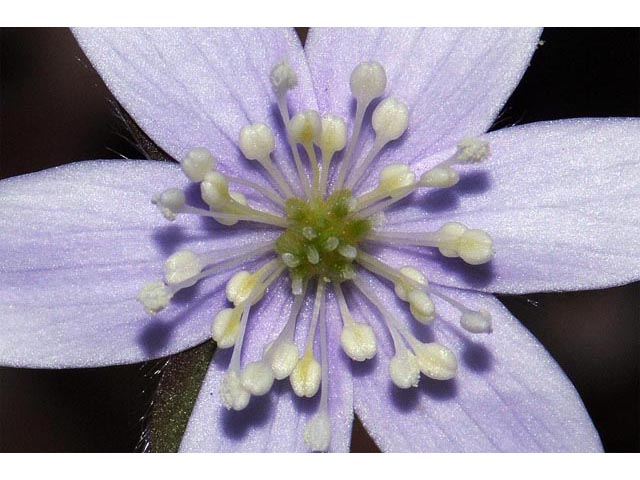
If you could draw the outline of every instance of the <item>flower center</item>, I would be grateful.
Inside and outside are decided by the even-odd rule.
[[[395,163],[378,170],[378,185],[363,193],[360,182],[371,174],[380,151],[407,132],[409,117],[409,107],[390,96],[381,100],[372,111],[370,125],[364,124],[365,114],[375,99],[383,95],[386,87],[386,72],[378,62],[364,62],[354,67],[349,84],[356,103],[349,139],[347,123],[339,117],[310,110],[290,115],[286,92],[296,86],[297,77],[285,61],[272,69],[271,80],[297,179],[292,182],[275,156],[275,136],[268,124],[256,123],[241,128],[238,145],[246,160],[259,162],[267,180],[262,184],[224,174],[208,149],[193,148],[180,163],[188,179],[200,184],[200,194],[208,209],[188,205],[183,191],[171,188],[153,197],[153,201],[168,220],[173,221],[178,215],[191,214],[213,218],[222,225],[232,225],[240,221],[261,223],[281,230],[277,239],[198,254],[188,250],[177,251],[164,264],[164,279],[146,284],[137,297],[151,315],[164,309],[178,290],[190,287],[205,277],[227,271],[230,276],[225,288],[229,306],[214,314],[211,332],[218,348],[234,348],[219,394],[226,409],[243,410],[253,397],[267,394],[275,381],[288,380],[295,395],[311,398],[320,392],[319,409],[305,427],[304,439],[311,450],[328,450],[330,443],[331,421],[328,406],[329,363],[327,332],[327,322],[342,322],[340,345],[345,355],[356,362],[368,361],[378,353],[378,339],[369,323],[372,319],[351,311],[348,304],[357,297],[374,307],[392,342],[394,354],[387,366],[391,383],[402,389],[416,387],[422,375],[439,380],[449,380],[457,374],[456,353],[437,342],[424,343],[415,337],[405,320],[389,307],[361,273],[367,271],[382,281],[403,302],[414,320],[428,326],[436,321],[438,304],[446,303],[460,311],[459,324],[465,335],[491,332],[491,315],[487,310],[470,308],[449,297],[414,266],[386,264],[367,251],[367,244],[380,243],[394,247],[408,245],[439,250],[441,255],[476,265],[490,261],[493,255],[493,239],[484,231],[449,221],[433,232],[398,231],[385,222],[382,212],[419,189],[451,188],[460,180],[458,169],[482,162],[490,155],[488,143],[475,138],[460,140],[451,156],[423,172],[414,172],[411,165]],[[242,349],[252,307],[264,297],[281,275],[288,271],[293,301],[286,320],[274,337],[265,339],[262,351],[245,352],[254,361],[244,362]],[[250,205],[237,186],[255,191],[275,207],[266,210]],[[370,127],[375,135],[368,149],[356,158],[361,130]],[[327,292],[330,288],[339,307],[339,318],[326,318]],[[265,255],[271,256],[256,271],[229,271]],[[307,295],[314,296],[311,316],[300,314]],[[296,340],[296,331],[304,318],[305,343]],[[276,324],[281,318],[262,318]]]
[[[315,197],[309,199],[291,198],[286,201],[285,210],[288,227],[279,237],[276,242],[276,250],[289,270],[294,294],[301,293],[303,283],[316,276],[327,282],[334,280],[341,282],[355,278],[354,261],[358,252],[358,244],[371,230],[371,221],[353,214],[356,204],[349,190],[339,190],[327,198]]]

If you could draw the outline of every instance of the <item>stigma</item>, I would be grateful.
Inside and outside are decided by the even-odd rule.
[[[355,299],[374,306],[395,352],[387,367],[390,382],[398,389],[416,388],[422,376],[441,381],[453,379],[459,371],[455,352],[437,341],[424,343],[415,337],[405,319],[384,302],[361,274],[365,271],[377,277],[405,305],[412,320],[427,326],[439,321],[439,304],[451,305],[460,313],[455,327],[464,335],[489,334],[492,330],[491,313],[470,308],[447,296],[429,282],[426,273],[411,265],[389,265],[372,254],[376,242],[393,247],[408,245],[435,250],[442,258],[455,258],[472,266],[490,262],[494,254],[492,237],[483,230],[452,221],[431,232],[396,232],[386,227],[387,209],[419,189],[451,188],[460,178],[460,169],[476,168],[491,155],[488,143],[476,138],[462,138],[445,160],[420,173],[401,160],[377,169],[375,161],[384,148],[391,148],[409,129],[410,109],[401,98],[384,95],[387,85],[387,70],[375,60],[358,64],[347,81],[355,102],[353,118],[345,119],[328,112],[309,110],[290,113],[287,93],[297,86],[297,76],[286,62],[280,62],[269,73],[278,117],[247,125],[238,131],[238,147],[246,162],[255,162],[264,175],[264,183],[228,175],[210,151],[196,146],[179,163],[187,179],[198,185],[204,208],[189,204],[184,191],[173,188],[154,195],[152,201],[167,221],[176,221],[183,215],[205,216],[223,227],[245,222],[276,230],[275,239],[201,253],[180,249],[165,261],[162,277],[143,286],[137,298],[150,315],[166,309],[178,291],[189,288],[210,275],[228,273],[225,291],[228,307],[212,313],[211,336],[219,348],[233,350],[219,393],[222,405],[229,410],[244,410],[254,397],[267,395],[276,382],[288,382],[294,394],[304,398],[320,396],[318,409],[305,426],[304,440],[311,451],[328,451],[331,447],[331,419],[328,407],[329,364],[327,322],[338,322],[341,328],[339,348],[353,362],[368,362],[377,355],[382,339],[376,337],[369,319],[351,308]],[[254,360],[243,362],[244,339],[254,305],[267,300],[274,283],[286,277],[292,302],[281,319],[266,319],[282,324],[273,338],[265,338],[260,352],[244,352]],[[283,141],[289,145],[291,159],[274,157],[277,136],[272,128],[279,123],[284,129]],[[308,295],[313,311],[305,326],[300,313]],[[374,140],[360,150],[362,130],[372,129]],[[327,301],[337,302],[340,318],[327,317]],[[251,191],[263,199],[259,206],[250,204],[243,192]],[[374,176],[378,183],[367,192],[361,187],[362,179]],[[283,173],[286,163],[294,168],[296,181]],[[304,343],[297,342],[296,330],[306,331]],[[245,265],[257,262],[258,266],[249,271]]]

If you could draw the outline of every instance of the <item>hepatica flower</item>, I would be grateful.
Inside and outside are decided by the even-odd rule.
[[[601,443],[575,390],[548,354],[491,294],[602,288],[638,280],[640,121],[631,119],[582,119],[531,124],[486,133],[526,67],[538,41],[538,30],[487,29],[403,30],[311,30],[304,51],[292,30],[78,30],[77,39],[113,93],[145,132],[180,164],[141,160],[84,162],[3,181],[0,196],[2,227],[0,360],[6,365],[41,368],[85,367],[137,362],[186,350],[212,337],[218,344],[181,444],[182,451],[347,451],[354,410],[381,449],[388,451],[598,451]]]

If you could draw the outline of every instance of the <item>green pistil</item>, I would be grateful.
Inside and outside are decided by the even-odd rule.
[[[291,278],[305,281],[315,276],[319,276],[327,281],[332,280],[342,281],[354,277],[353,254],[362,240],[371,231],[371,221],[351,215],[353,200],[350,190],[340,190],[330,195],[327,199],[317,198],[306,200],[299,198],[291,198],[287,200],[285,208],[289,228],[276,240],[276,250],[289,269]]]

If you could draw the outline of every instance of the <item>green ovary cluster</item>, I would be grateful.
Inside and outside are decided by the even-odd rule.
[[[287,200],[285,209],[289,228],[276,240],[276,250],[289,269],[292,280],[305,281],[317,275],[326,281],[334,280],[342,281],[354,278],[355,274],[353,263],[356,256],[358,245],[371,230],[371,221],[353,215],[354,200],[349,190],[340,190],[325,198],[314,198],[310,200],[295,198]]]

